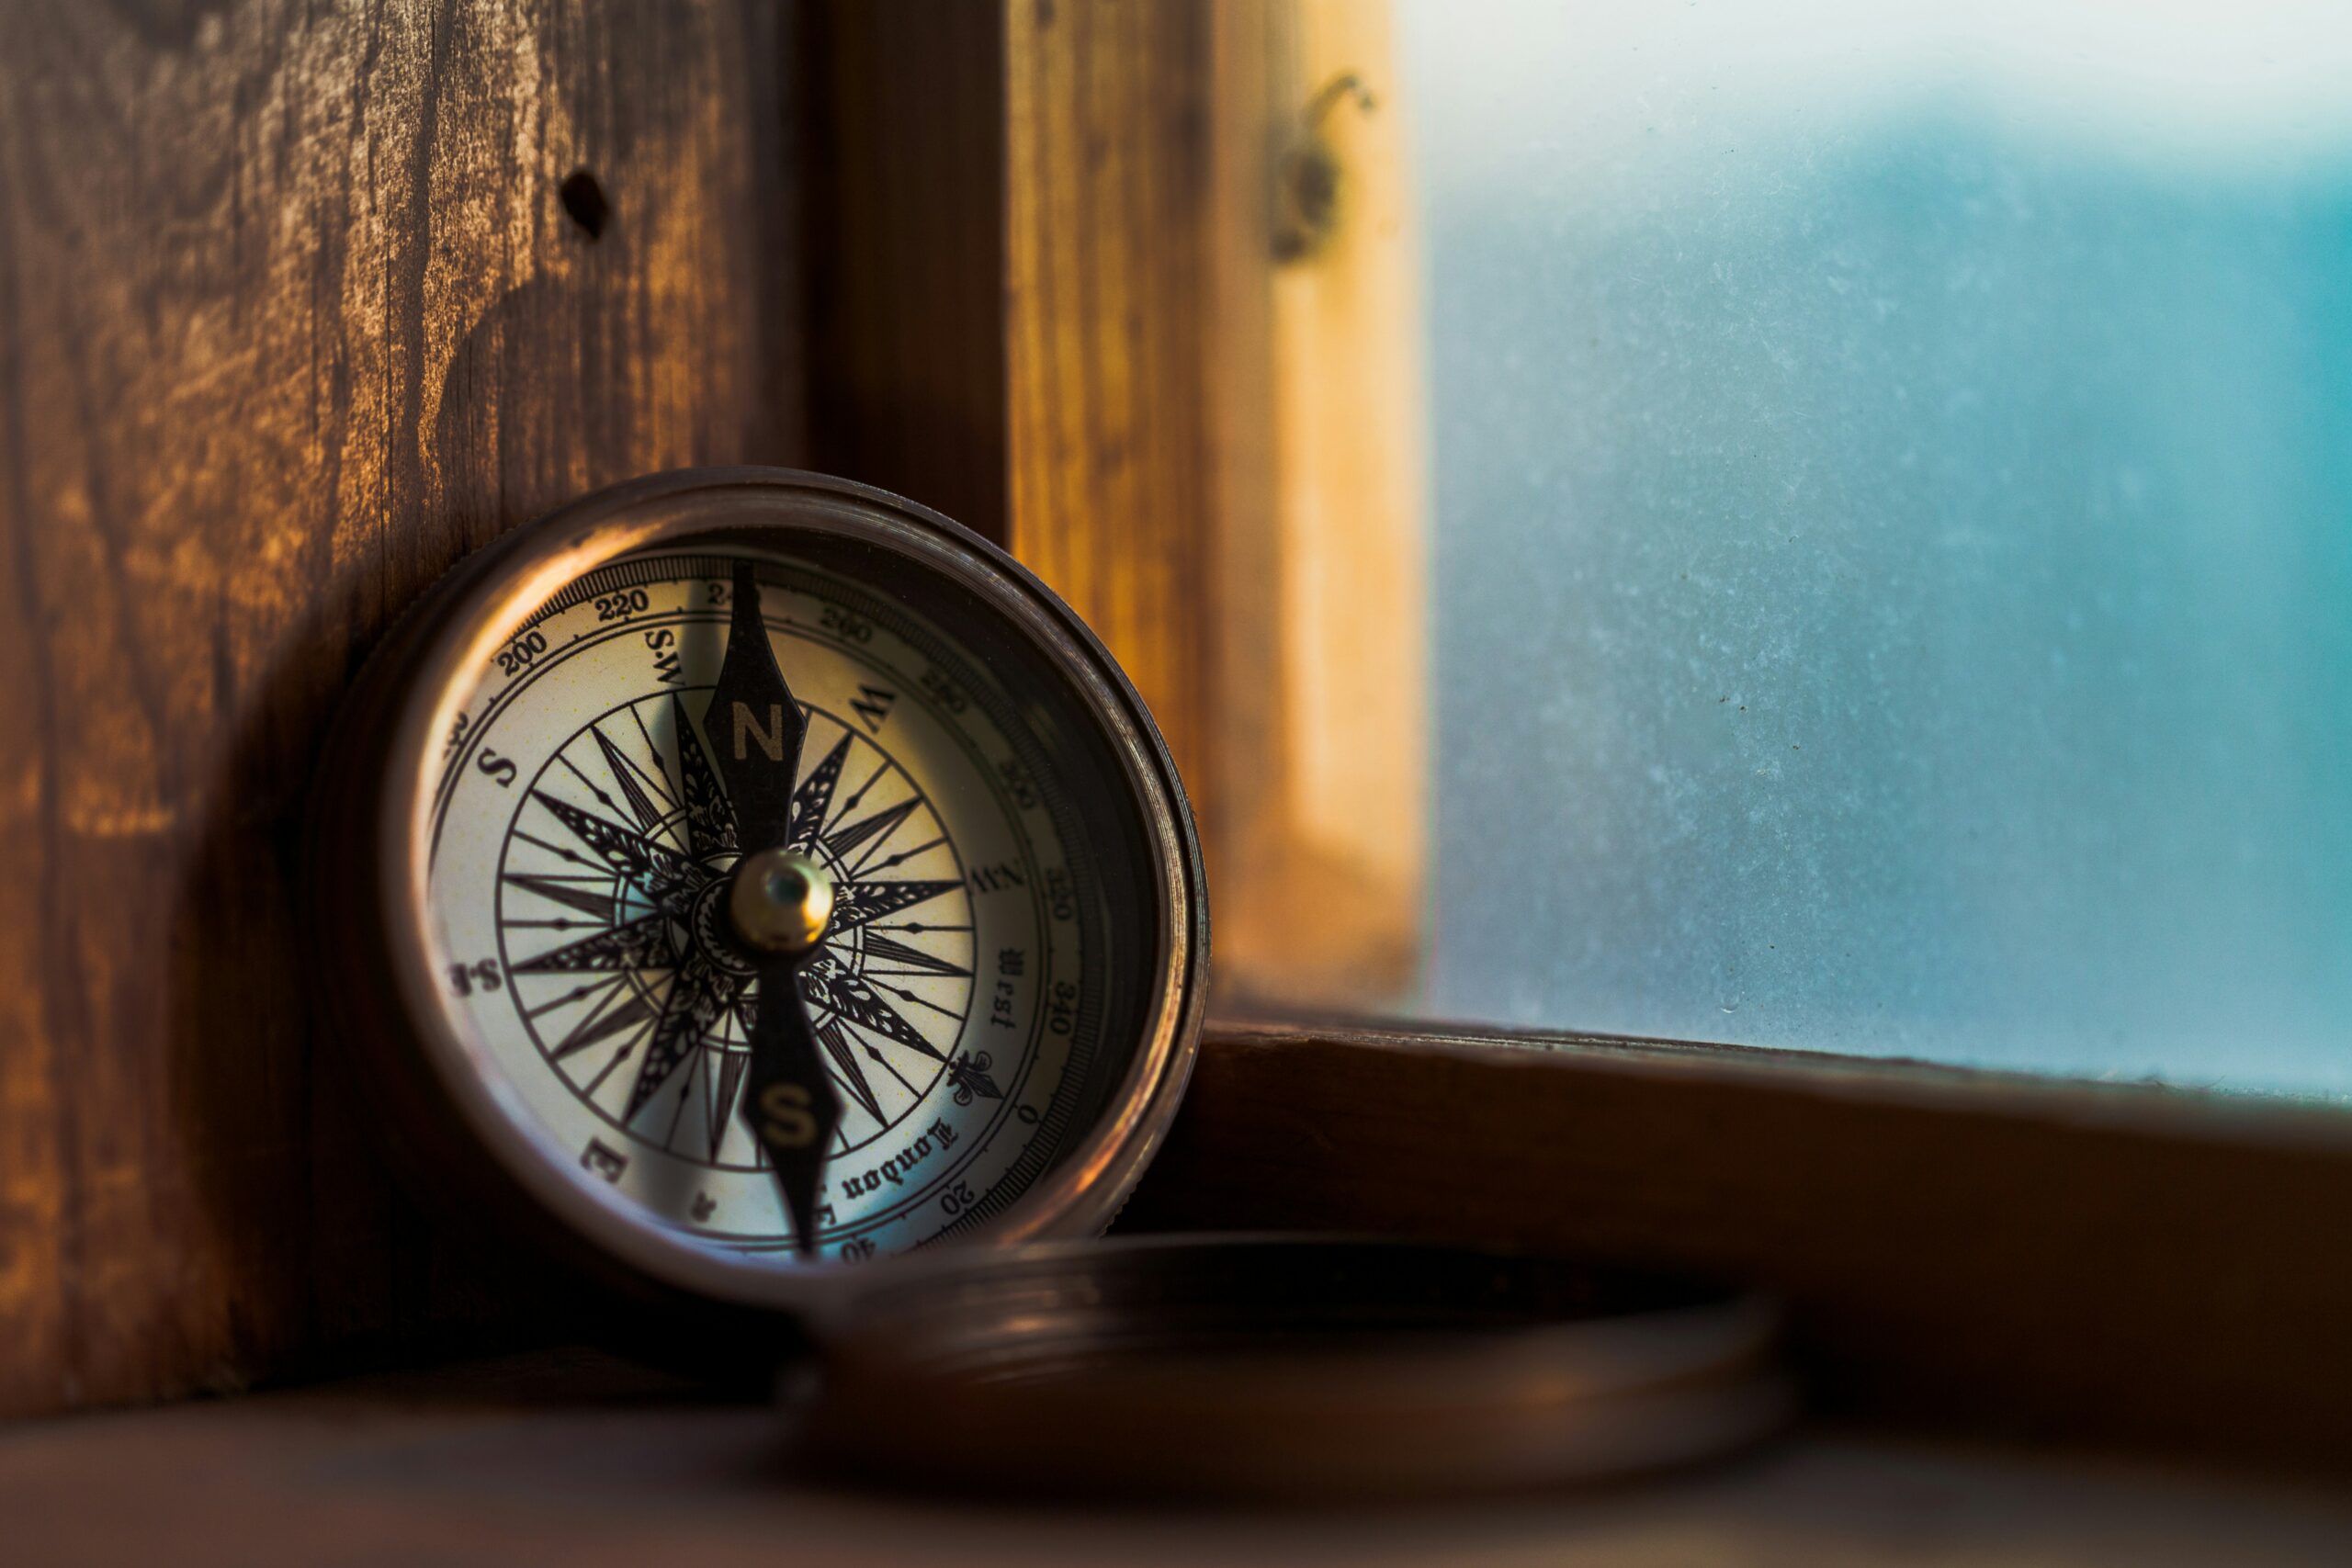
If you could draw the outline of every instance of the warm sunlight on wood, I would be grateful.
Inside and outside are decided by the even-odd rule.
[[[1182,5],[1073,4],[1006,13],[1005,192],[1010,547],[1084,614],[1122,661],[1158,716],[1199,808],[1210,860],[1220,995],[1228,1002],[1371,1009],[1396,1000],[1414,979],[1423,904],[1427,655],[1419,314],[1403,114],[1386,6],[1325,0],[1244,0],[1206,12]]]
[[[1423,902],[1427,764],[1424,491],[1418,286],[1402,99],[1386,7],[1327,0],[1273,7],[1267,81],[1275,164],[1264,410],[1271,430],[1263,516],[1229,488],[1222,703],[1244,705],[1269,685],[1277,716],[1262,733],[1226,752],[1219,827],[1237,848],[1216,886],[1227,995],[1291,1004],[1366,1007],[1395,998],[1413,979]]]

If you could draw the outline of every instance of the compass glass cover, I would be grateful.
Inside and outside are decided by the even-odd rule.
[[[729,877],[741,852],[718,753],[745,739],[712,721],[741,559],[754,555],[760,616],[805,724],[785,844],[821,866],[835,892],[824,943],[793,976],[839,1105],[813,1217],[817,1257],[849,1261],[912,1247],[997,1216],[1055,1164],[1117,1087],[1140,1001],[1112,973],[1153,958],[1137,886],[1107,748],[1055,694],[1064,686],[966,593],[904,592],[910,569],[880,554],[831,561],[733,547],[628,556],[570,583],[497,649],[448,728],[430,815],[427,926],[447,1017],[502,1107],[549,1162],[673,1236],[775,1268],[794,1267],[792,1220],[743,1112],[760,972],[726,932]]]

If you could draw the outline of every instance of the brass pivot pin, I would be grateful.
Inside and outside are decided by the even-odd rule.
[[[738,939],[754,953],[797,961],[813,953],[828,934],[836,902],[833,880],[815,860],[796,851],[773,847],[743,858],[735,869],[728,900],[729,918]]]

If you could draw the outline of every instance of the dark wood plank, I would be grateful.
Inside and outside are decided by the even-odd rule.
[[[1121,1223],[1143,1228],[1326,1228],[1489,1239],[1704,1269],[1771,1285],[1789,1297],[1819,1393],[1835,1407],[1902,1420],[2229,1455],[2300,1467],[2352,1468],[2352,1141],[2340,1116],[2144,1088],[2098,1088],[1765,1052],[1567,1039],[1543,1048],[1399,1034],[1228,1031],[1210,1039],[1170,1140]]]
[[[10,745],[0,810],[0,1411],[50,1409],[237,1385],[328,1347],[424,1324],[494,1317],[513,1293],[419,1224],[389,1189],[328,1042],[311,1037],[289,959],[292,837],[314,748],[337,692],[382,625],[464,550],[593,486],[684,463],[795,460],[804,452],[782,25],[775,5],[402,5],[94,6],[54,0],[0,9],[0,715]]]
[[[806,136],[804,150],[810,440],[814,466],[904,494],[1003,543],[1007,509],[1004,194],[1004,42],[1001,7],[993,2],[939,5],[927,0],[812,0],[799,8]]]

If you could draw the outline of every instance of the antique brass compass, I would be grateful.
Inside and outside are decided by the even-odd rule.
[[[1180,784],[1148,713],[1078,618],[1000,550],[922,507],[845,482],[778,470],[730,469],[659,476],[599,494],[507,536],[450,572],[376,656],[339,720],[314,818],[313,921],[334,1025],[367,1053],[397,1136],[427,1166],[629,1285],[756,1308],[794,1307],[845,1267],[955,1235],[1010,1239],[1092,1235],[1115,1213],[1159,1141],[1184,1083],[1200,1022],[1208,941],[1198,845]]]
[[[593,496],[508,536],[456,568],[391,631],[339,714],[312,812],[308,884],[318,987],[330,1031],[365,1061],[375,1108],[412,1177],[605,1285],[650,1349],[763,1366],[814,1344],[828,1389],[810,1419],[834,1457],[928,1477],[960,1468],[958,1444],[1026,1432],[988,1467],[1005,1484],[1082,1478],[1246,1492],[1464,1487],[1612,1473],[1708,1452],[1762,1429],[1786,1404],[1764,1358],[1770,1318],[1751,1303],[1467,1249],[1400,1249],[1326,1238],[1092,1242],[1123,1204],[1176,1112],[1202,1025],[1209,942],[1199,844],[1180,783],[1148,714],[1113,660],[1073,614],[1001,550],[926,509],[851,482],[743,468],[659,475]],[[924,1409],[928,1446],[877,1438]]]

